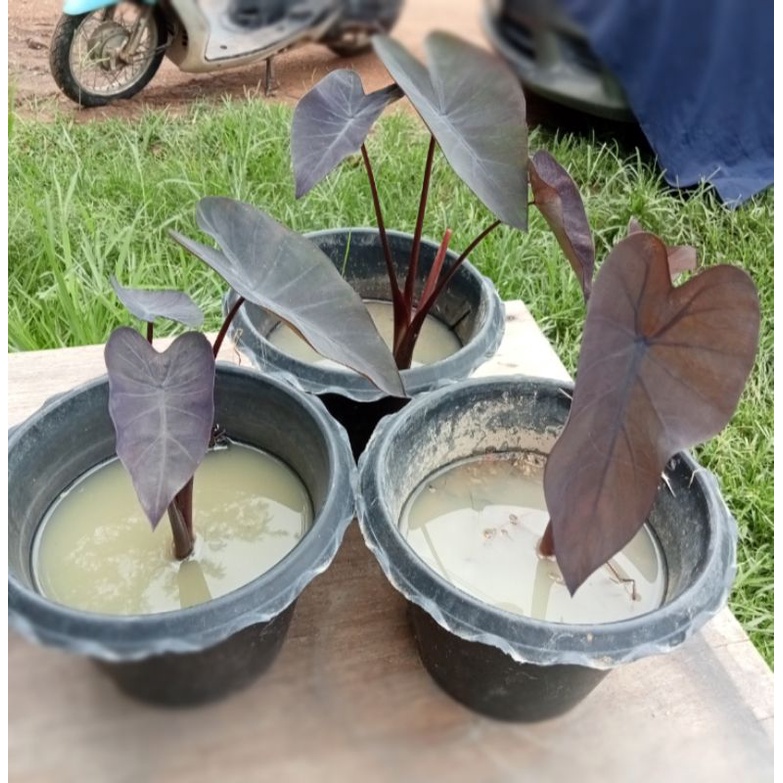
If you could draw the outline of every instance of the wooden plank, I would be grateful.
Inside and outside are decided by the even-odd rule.
[[[33,645],[11,633],[9,640],[9,779],[21,783],[41,781],[193,783],[197,781],[415,781],[484,782],[577,779],[585,783],[621,780],[750,783],[772,780],[772,674],[726,609],[701,632],[671,654],[647,659],[615,670],[580,706],[562,718],[531,725],[504,724],[477,716],[444,695],[421,667],[406,625],[405,602],[388,584],[353,524],[333,565],[307,588],[300,599],[282,653],[268,673],[248,689],[216,705],[189,711],[168,711],[145,707],[123,696],[89,661]],[[9,356],[9,422],[19,422],[47,397],[103,372],[100,347]],[[564,378],[565,370],[521,304],[508,303],[508,332],[501,351],[481,373],[523,372]]]

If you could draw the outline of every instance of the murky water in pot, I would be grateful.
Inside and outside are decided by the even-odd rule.
[[[181,562],[173,556],[170,524],[165,516],[153,532],[139,505],[128,474],[118,460],[112,460],[81,478],[55,503],[40,526],[33,549],[33,571],[38,590],[55,601],[81,609],[112,614],[146,614],[178,609],[224,595],[261,575],[292,550],[311,526],[313,515],[309,496],[299,477],[281,461],[261,451],[233,443],[229,448],[208,453],[197,472],[194,487],[194,528],[198,537],[193,555]]]
[[[537,547],[548,521],[543,489],[543,456],[521,453],[487,456],[455,463],[429,477],[412,495],[402,512],[400,528],[411,547],[436,572],[463,591],[495,607],[521,615],[554,622],[585,623],[609,622],[643,614],[661,605],[666,587],[666,568],[658,541],[646,526],[610,563],[593,573],[571,598],[555,561],[538,555]]]
[[[432,364],[446,358],[461,349],[462,345],[455,333],[435,317],[427,316],[414,350],[412,366]],[[282,322],[270,334],[267,338],[271,344],[291,357],[303,362],[348,371],[344,366],[325,358],[315,351],[293,330]],[[393,311],[390,302],[368,301],[365,303],[372,319],[387,345],[391,346],[393,341]]]

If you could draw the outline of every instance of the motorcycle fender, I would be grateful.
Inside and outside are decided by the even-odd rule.
[[[75,16],[95,11],[99,9],[109,7],[116,3],[105,0],[64,0],[63,11],[66,15]],[[155,5],[158,0],[141,0],[147,5]]]

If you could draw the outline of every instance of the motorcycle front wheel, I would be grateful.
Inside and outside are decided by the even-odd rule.
[[[112,6],[77,16],[63,15],[57,24],[50,47],[50,70],[57,85],[69,98],[84,107],[104,106],[113,100],[130,98],[143,88],[153,77],[163,59],[167,38],[165,21],[158,7],[152,8],[130,2],[123,2]],[[136,44],[131,53],[126,46],[136,34]]]

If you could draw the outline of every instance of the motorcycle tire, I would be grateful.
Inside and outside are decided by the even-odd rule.
[[[339,57],[350,57],[365,53],[372,48],[371,39],[374,34],[388,34],[396,23],[402,10],[403,0],[345,0],[345,11],[340,21],[321,42]]]
[[[128,99],[140,91],[154,76],[163,58],[168,36],[165,19],[159,8],[155,7],[148,21],[148,30],[142,42],[137,63],[121,64],[111,61],[111,54],[127,40],[128,27],[106,15],[114,12],[121,5],[141,10],[143,6],[126,3],[79,15],[62,15],[55,29],[49,52],[50,69],[55,82],[67,97],[83,107],[98,107],[119,99]]]

